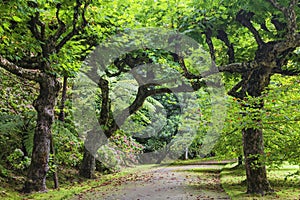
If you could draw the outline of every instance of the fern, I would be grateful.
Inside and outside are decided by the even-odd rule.
[[[32,129],[31,131],[25,132],[23,138],[23,144],[25,148],[25,149],[29,156],[31,156],[33,148],[34,135],[34,131]]]

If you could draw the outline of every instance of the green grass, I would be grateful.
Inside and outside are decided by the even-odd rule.
[[[268,178],[271,185],[276,193],[264,196],[256,195],[250,195],[246,194],[246,184],[244,180],[246,179],[244,167],[234,168],[232,169],[233,165],[228,165],[221,173],[221,182],[222,186],[228,194],[233,200],[254,200],[252,199],[261,200],[259,199],[268,200],[280,199],[285,200],[300,200],[300,177],[290,177],[285,181],[285,177],[290,174],[299,170],[299,166],[285,165],[278,169],[274,169],[268,168]]]
[[[210,164],[209,163],[210,161],[214,162],[213,165],[224,165],[224,164],[220,158],[216,157],[209,157],[207,158],[200,158],[185,160],[178,160],[171,162],[167,162],[163,164],[168,165],[176,166],[185,165],[196,165],[202,163]],[[233,160],[232,162],[234,162]]]
[[[27,195],[19,193],[15,188],[8,187],[7,184],[5,188],[0,186],[0,199],[3,200],[25,200],[23,199],[30,200],[59,200],[68,199],[75,195],[91,189],[96,188],[100,186],[106,182],[110,181],[133,174],[136,172],[149,169],[156,165],[142,165],[135,167],[131,168],[127,168],[118,173],[113,174],[101,175],[99,174],[97,179],[91,180],[79,178],[75,170],[71,171],[69,170],[59,173],[60,175],[59,180],[60,184],[60,188],[55,190],[56,189],[49,189],[48,192],[43,193],[39,193],[27,194]],[[52,179],[48,177],[47,182],[48,189],[52,187]],[[18,191],[22,185],[19,185]]]

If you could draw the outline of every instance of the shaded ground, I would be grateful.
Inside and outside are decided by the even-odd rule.
[[[220,184],[219,175],[222,165],[214,165],[211,163],[208,164],[198,165],[174,166],[166,166],[138,173],[132,174],[128,176],[103,183],[100,187],[94,188],[73,198],[74,200],[85,199],[116,200],[164,200],[168,199],[175,200],[181,200],[230,199],[221,187]]]

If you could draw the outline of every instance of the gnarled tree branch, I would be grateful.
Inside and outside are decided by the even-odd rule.
[[[216,61],[215,52],[214,46],[212,40],[212,30],[209,28],[207,28],[205,32],[206,40],[206,42],[209,48],[212,61],[214,62]]]
[[[254,27],[251,22],[251,19],[254,15],[254,13],[245,11],[246,10],[240,10],[237,15],[236,18],[236,20],[242,24],[244,26],[249,29],[249,30],[253,35],[259,47],[262,47],[264,44],[264,42],[259,34],[259,33]]]
[[[296,0],[290,0],[289,6],[287,7],[285,7],[281,5],[275,0],[266,0],[273,6],[284,14],[285,17],[287,22],[287,39],[293,41],[297,40],[296,39],[295,36],[297,33],[297,16],[295,10],[296,5],[297,7],[298,1]]]
[[[64,22],[60,19],[59,15],[60,13],[61,5],[59,2],[56,7],[57,11],[56,9],[56,17],[59,24],[58,30],[56,32],[53,37],[54,41],[58,40],[61,36],[66,30],[66,26]]]
[[[223,30],[218,30],[217,33],[217,38],[224,42],[228,49],[227,52],[229,59],[229,63],[234,63],[235,58],[233,44],[229,41],[227,33]]]
[[[0,66],[10,72],[20,77],[25,78],[29,80],[33,80],[38,81],[40,79],[40,75],[39,70],[35,70],[25,69],[18,66],[6,59],[0,55]]]
[[[77,34],[84,29],[87,24],[87,20],[85,18],[85,13],[87,8],[89,4],[87,3],[84,4],[84,6],[81,12],[81,8],[82,4],[80,0],[76,0],[76,5],[74,8],[73,19],[72,26],[72,30],[59,42],[58,43],[55,48],[57,53],[58,52],[59,52],[64,45],[75,35]],[[81,16],[82,17],[82,21],[79,25],[78,22],[80,16]]]

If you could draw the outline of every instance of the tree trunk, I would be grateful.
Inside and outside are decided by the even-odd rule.
[[[264,152],[263,133],[262,129],[260,116],[254,113],[259,113],[259,110],[263,109],[264,105],[264,101],[260,99],[255,103],[250,103],[250,105],[244,106],[244,108],[248,106],[253,109],[252,114],[254,115],[252,120],[256,127],[247,127],[242,130],[243,140],[243,145],[245,162],[245,166],[247,179],[247,193],[254,194],[259,194],[264,195],[269,192],[273,191],[271,187],[267,178],[266,166],[263,160],[264,156],[265,156]],[[265,67],[267,66],[263,66],[257,69],[256,69],[249,73],[247,84],[243,86],[244,92],[245,90],[244,99],[247,94],[254,98],[259,98],[264,90],[269,84],[271,73],[271,68]]]
[[[60,109],[59,117],[58,119],[63,122],[65,121],[65,111],[64,113],[65,104],[67,96],[67,92],[68,78],[66,75],[63,79],[62,98],[61,96]]]
[[[51,129],[54,119],[54,109],[60,86],[59,81],[55,77],[43,74],[40,81],[39,80],[40,89],[38,98],[34,101],[34,106],[37,112],[37,125],[35,130],[34,139],[34,143],[30,166],[24,188],[24,192],[43,191],[47,190],[46,185],[46,175],[49,169],[48,163],[49,161],[49,157],[51,138],[52,134]]]
[[[79,175],[83,177],[88,178],[90,179],[95,178],[96,160],[94,155],[85,147],[84,150],[83,160],[81,166],[80,170],[79,171]]]
[[[263,134],[261,129],[248,128],[243,130],[243,142],[245,161],[245,165],[247,180],[247,193],[254,194],[259,194],[264,195],[268,192],[274,191],[271,188],[267,178],[266,167],[262,160],[264,156],[264,151]]]
[[[66,75],[63,80],[62,97],[61,96],[60,108],[60,112],[58,118],[59,121],[64,122],[65,120],[65,113],[64,111],[66,98],[67,90],[67,82],[68,78]],[[57,171],[55,155],[55,149],[53,141],[53,137],[51,137],[50,153],[53,155],[53,164],[55,165],[53,173],[54,190],[59,188],[59,184]]]
[[[94,129],[96,130],[89,131],[86,138],[84,142],[84,153],[83,158],[79,172],[79,175],[85,178],[89,178],[90,179],[95,178],[96,160],[97,151],[101,146],[102,145],[106,143],[107,139],[105,135],[101,131]]]
[[[101,77],[98,84],[101,90],[101,110],[98,122],[99,127],[105,128],[100,131],[96,129],[92,130],[93,131],[88,132],[87,136],[84,142],[84,148],[85,146],[83,158],[79,172],[79,175],[86,178],[90,178],[90,179],[95,177],[96,161],[96,157],[97,151],[101,146],[118,128],[115,121],[112,117],[110,105],[109,92],[109,82]],[[115,127],[114,131],[112,127]]]

